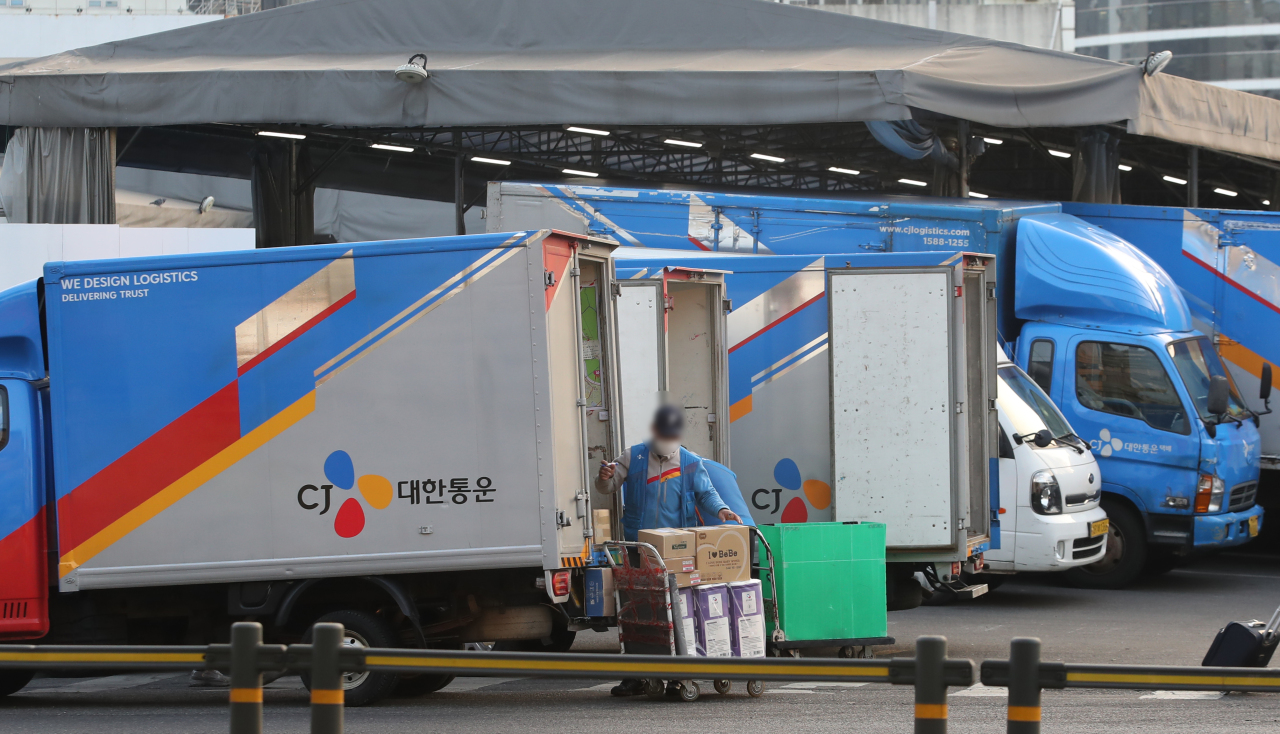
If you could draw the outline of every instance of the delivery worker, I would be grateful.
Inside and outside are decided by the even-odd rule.
[[[701,458],[680,445],[684,424],[683,411],[677,406],[665,405],[656,410],[651,427],[652,437],[650,441],[632,446],[614,461],[601,466],[595,485],[600,493],[611,494],[622,488],[624,506],[622,522],[625,540],[635,542],[641,529],[697,527],[703,524],[697,513],[701,511],[703,517],[716,517],[725,522],[741,523],[741,518],[725,504],[712,484]],[[610,691],[615,696],[637,695],[644,692],[644,682],[638,679],[627,679]]]

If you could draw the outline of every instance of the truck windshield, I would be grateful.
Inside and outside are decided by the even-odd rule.
[[[1208,395],[1211,376],[1223,376],[1227,378],[1230,389],[1227,414],[1233,418],[1241,419],[1249,414],[1229,374],[1224,368],[1219,356],[1206,336],[1170,343],[1168,350],[1201,418],[1207,420],[1212,418],[1208,411]]]
[[[1072,433],[1070,425],[1044,392],[1020,369],[1015,366],[1008,366],[998,369],[998,403],[1013,428],[1014,432],[1019,435],[1033,434],[1047,428],[1055,438],[1064,438]]]

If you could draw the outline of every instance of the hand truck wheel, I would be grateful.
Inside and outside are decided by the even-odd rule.
[[[763,695],[764,689],[763,681],[757,680],[752,680],[747,682],[747,692],[750,697],[759,697]]]
[[[730,694],[732,687],[732,681],[725,679],[720,679],[713,682],[714,687],[717,693],[724,695]]]
[[[644,692],[650,699],[659,700],[665,696],[665,683],[660,679],[655,678],[645,679],[645,685]]]
[[[681,701],[686,702],[695,702],[700,696],[700,688],[698,682],[691,680],[681,680],[679,686],[679,696]]]

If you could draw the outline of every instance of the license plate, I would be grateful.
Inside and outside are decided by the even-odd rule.
[[[1259,531],[1258,524],[1258,516],[1253,516],[1248,519],[1248,529],[1250,537],[1256,537]]]
[[[1104,520],[1095,521],[1090,523],[1090,538],[1096,537],[1102,535],[1107,534],[1109,530],[1109,519],[1102,519]]]

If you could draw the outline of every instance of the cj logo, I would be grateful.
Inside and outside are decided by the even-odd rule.
[[[335,486],[341,490],[348,491],[357,486],[360,494],[371,507],[380,510],[387,508],[394,496],[391,484],[385,477],[373,474],[360,476],[357,480],[352,459],[345,451],[338,450],[331,453],[325,461],[323,469],[329,484],[316,485],[306,484],[299,489],[297,496],[298,504],[305,510],[320,509],[319,515],[327,514],[331,506],[331,491]],[[334,519],[334,530],[340,537],[351,538],[361,533],[365,525],[365,513],[360,501],[354,496],[348,496],[341,502]]]
[[[752,494],[752,506],[759,510],[767,510],[772,514],[777,514],[782,507],[781,523],[802,523],[808,521],[808,509],[804,499],[799,496],[792,496],[782,509],[783,489],[795,492],[803,491],[804,496],[815,509],[824,510],[830,506],[831,498],[830,486],[826,482],[814,479],[804,480],[796,462],[789,458],[783,458],[774,466],[774,480],[782,487],[770,489],[758,488]],[[771,503],[769,494],[773,494]]]
[[[1121,439],[1112,437],[1109,429],[1103,428],[1099,434],[1100,440],[1091,441],[1090,445],[1092,449],[1099,452],[1100,456],[1105,457],[1111,456],[1114,452],[1123,449],[1124,443]]]

